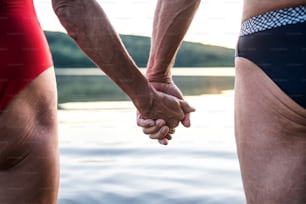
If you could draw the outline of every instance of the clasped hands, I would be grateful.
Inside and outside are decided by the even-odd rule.
[[[153,101],[149,110],[143,111],[138,110],[137,115],[137,125],[143,128],[143,132],[148,135],[152,139],[158,140],[160,144],[167,145],[169,140],[171,140],[176,128],[181,122],[184,127],[190,127],[191,124],[190,119],[190,113],[195,111],[195,108],[191,107],[187,102],[183,100],[183,96],[181,92],[174,83],[150,82],[156,91],[153,97]]]

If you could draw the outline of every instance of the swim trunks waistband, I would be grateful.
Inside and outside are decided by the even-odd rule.
[[[241,26],[240,32],[239,36],[243,36],[266,30],[283,26],[291,24],[301,23],[306,21],[306,5],[303,5],[295,7],[282,9],[268,12],[265,13],[257,16],[252,17],[243,22]]]

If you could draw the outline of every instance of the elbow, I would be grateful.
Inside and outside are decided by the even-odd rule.
[[[194,7],[198,8],[201,2],[201,0],[193,0],[192,3],[196,6]]]
[[[201,0],[193,0],[192,2],[195,4],[200,4],[201,2]]]
[[[199,6],[201,2],[201,0],[186,0],[183,2],[187,3],[185,4],[189,6],[187,7],[191,7],[197,9],[198,9]]]
[[[76,0],[52,0],[52,3],[53,9],[60,22],[67,32],[70,37],[73,37],[78,30],[77,16],[76,13],[77,13],[76,9],[78,9],[76,5]]]
[[[73,1],[59,0],[52,0],[52,6],[54,11],[61,23],[62,23],[66,21],[70,18],[71,14],[69,7],[70,9],[72,2]]]

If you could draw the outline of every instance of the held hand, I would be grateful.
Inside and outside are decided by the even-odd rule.
[[[187,102],[183,100],[168,94],[158,91],[154,89],[151,93],[151,100],[149,104],[148,104],[144,107],[137,110],[140,112],[141,118],[148,119],[161,119],[165,120],[167,126],[171,129],[172,129],[178,126],[180,121],[183,121],[185,117],[185,114],[187,114],[194,111],[194,108],[190,106]]]
[[[166,127],[166,122],[162,119],[153,120],[151,119],[142,119],[138,111],[137,113],[137,124],[138,126],[143,128],[143,130],[144,134],[148,134],[151,139],[155,139],[159,141],[160,144],[167,145],[169,140],[173,139],[169,131],[169,127],[167,125]]]
[[[179,99],[183,99],[183,95],[182,93],[177,86],[173,83],[152,82],[151,82],[150,83],[156,90],[167,94],[170,95],[177,97]],[[191,123],[190,118],[190,112],[194,112],[195,110],[195,109],[187,104],[188,110],[184,111],[185,112],[185,116],[184,118],[181,122],[184,127],[190,127]],[[188,108],[190,107],[191,109]],[[183,106],[182,108],[184,108]]]
[[[158,139],[160,143],[165,145],[168,144],[168,140],[169,140],[173,137],[171,136],[174,132],[174,127],[178,126],[179,121],[178,120],[175,126],[170,126],[171,128],[168,127],[166,121],[162,119],[155,120],[151,119],[145,119],[141,116],[139,112],[137,114],[137,125],[143,128],[143,132],[148,135],[150,135],[151,140],[152,139]],[[154,88],[160,91],[176,97],[176,99],[181,99],[183,98],[182,94],[179,89],[175,86],[175,84],[158,83],[154,82],[155,83],[151,83]],[[184,116],[182,120],[180,120],[185,127],[189,127],[190,125],[190,112],[192,112],[196,110],[187,103],[187,102],[180,100],[179,101],[181,102],[180,106],[184,113]]]

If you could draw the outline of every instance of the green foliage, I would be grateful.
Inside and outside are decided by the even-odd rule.
[[[175,63],[175,67],[233,67],[234,65],[234,50],[232,49],[221,47],[208,45],[204,45],[200,43],[183,42],[177,55],[176,61]]]
[[[204,45],[199,43],[183,42],[183,43],[177,55],[175,67],[233,67],[234,50],[232,49],[214,46]],[[45,33],[50,47],[54,62],[56,68],[64,68],[93,67],[95,66],[69,37],[65,33],[45,31]],[[135,62],[140,67],[146,67],[150,49],[150,38],[148,37],[125,35],[120,35],[122,41]]]
[[[85,55],[74,42],[71,38],[68,37],[65,33],[57,32],[50,32],[46,31],[45,33],[52,55],[55,67],[59,68],[72,67],[76,68],[81,67],[91,67],[95,66]]]
[[[131,56],[135,62],[139,67],[146,67],[149,55],[150,47],[150,38],[146,37],[138,36],[124,35],[120,35],[120,37],[126,48]]]

